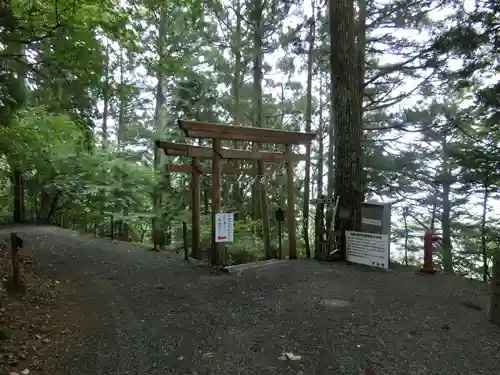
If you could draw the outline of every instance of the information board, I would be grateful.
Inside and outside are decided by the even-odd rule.
[[[382,268],[388,269],[389,265],[389,236],[385,234],[368,233],[364,232],[346,231],[346,249],[347,261],[360,264]]]
[[[216,223],[215,232],[215,242],[227,242],[232,243],[234,240],[234,213],[216,213],[215,218]]]

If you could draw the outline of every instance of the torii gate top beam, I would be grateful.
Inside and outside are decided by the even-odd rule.
[[[162,141],[156,141],[155,143],[157,147],[163,149],[166,155],[175,156],[182,156],[193,157],[203,159],[211,159],[214,153],[211,147],[196,146]],[[285,162],[289,157],[284,153],[263,151],[257,152],[242,150],[231,150],[221,149],[219,152],[222,158],[227,159],[254,160],[260,160],[268,162]],[[293,154],[290,157],[293,162],[304,160],[307,160],[307,155]]]
[[[274,129],[226,125],[200,122],[193,120],[178,120],[178,127],[183,130],[186,136],[192,138],[207,138],[223,140],[244,141],[263,143],[281,144],[290,145],[306,145],[311,143],[317,134],[313,133],[284,131]]]

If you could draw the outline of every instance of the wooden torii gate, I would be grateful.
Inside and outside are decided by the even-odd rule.
[[[219,260],[217,246],[215,239],[215,214],[221,211],[221,173],[236,174],[244,173],[254,175],[253,170],[243,170],[236,168],[221,168],[221,159],[246,160],[258,161],[259,175],[264,173],[264,162],[285,163],[287,178],[287,215],[290,259],[297,258],[293,167],[294,163],[303,160],[307,160],[309,155],[294,154],[292,149],[294,145],[308,145],[316,137],[315,133],[294,132],[271,129],[217,124],[200,122],[193,120],[179,120],[178,125],[188,138],[207,138],[212,139],[212,147],[206,147],[160,141],[156,141],[156,146],[163,149],[166,155],[192,157],[191,165],[171,165],[166,167],[169,172],[192,172],[192,252],[194,257],[199,256],[200,248],[200,227],[201,205],[200,173],[212,173],[212,262],[216,264]],[[252,151],[229,149],[221,149],[221,140],[252,142]],[[259,151],[261,143],[278,144],[285,144],[285,152],[275,152]],[[212,169],[201,168],[199,163],[200,159],[212,159]]]

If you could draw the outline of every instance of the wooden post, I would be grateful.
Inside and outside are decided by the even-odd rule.
[[[216,213],[219,213],[221,208],[221,159],[220,155],[221,147],[221,143],[220,139],[213,139],[212,142],[213,153],[212,164],[212,251],[211,258],[212,264],[220,264],[218,248],[218,244],[215,239],[216,223]]]
[[[192,187],[191,185],[192,194],[192,257],[197,259],[201,259],[200,252],[200,237],[201,227],[200,223],[201,207],[201,201],[200,203],[201,195],[200,181],[199,164],[197,158],[192,158]]]
[[[255,177],[254,183],[251,190],[252,202],[252,220],[256,221],[259,218],[260,212],[259,183],[258,182],[258,165],[257,160],[253,160],[252,163],[253,174]],[[252,152],[256,154],[259,150],[259,146],[257,142],[252,142]],[[252,227],[255,235],[256,230],[256,226],[255,223]]]
[[[295,206],[294,191],[293,168],[292,153],[293,149],[291,144],[287,144],[285,147],[285,150],[287,158],[286,164],[287,184],[287,213],[288,229],[289,251],[289,259],[297,259],[296,227],[295,218]]]
[[[273,255],[271,247],[270,238],[269,215],[267,203],[267,189],[266,182],[263,178],[264,174],[264,163],[261,159],[257,162],[258,168],[258,191],[260,208],[260,212],[262,225],[264,245],[264,250],[266,259],[270,259],[273,258]]]
[[[12,278],[13,286],[18,289],[21,285],[20,259],[20,250],[23,246],[22,239],[17,236],[17,233],[12,232],[10,236],[11,237],[12,261],[13,274]]]
[[[189,261],[188,248],[187,228],[187,224],[186,221],[183,221],[182,226],[183,237],[184,255],[184,259],[185,261]]]

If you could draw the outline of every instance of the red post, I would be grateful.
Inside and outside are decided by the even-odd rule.
[[[423,266],[421,270],[421,272],[433,274],[437,270],[434,268],[433,259],[433,257],[434,235],[430,232],[426,231],[424,235],[424,261]]]

